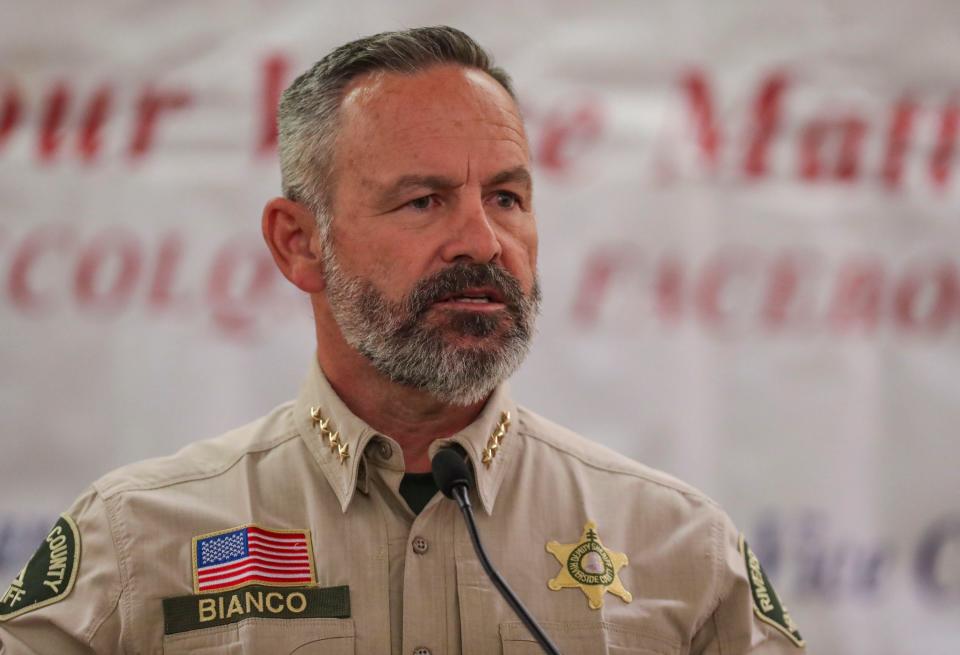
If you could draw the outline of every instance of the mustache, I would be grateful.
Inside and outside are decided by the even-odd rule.
[[[412,316],[419,316],[428,311],[433,304],[452,295],[458,295],[471,288],[488,287],[498,291],[506,308],[513,314],[521,313],[525,297],[518,280],[501,266],[493,263],[461,263],[452,265],[418,282],[406,300],[407,308]]]

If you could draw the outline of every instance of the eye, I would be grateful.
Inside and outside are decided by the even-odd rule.
[[[435,198],[431,195],[427,195],[412,200],[407,203],[407,206],[416,210],[423,211],[431,208],[435,203]]]
[[[519,199],[517,195],[511,192],[505,191],[497,191],[495,195],[494,199],[497,206],[502,209],[513,209],[519,205]]]
[[[424,196],[415,199],[408,202],[408,206],[414,209],[423,210],[428,209],[431,205],[432,200],[431,196]]]

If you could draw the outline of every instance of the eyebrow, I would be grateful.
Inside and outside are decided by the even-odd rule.
[[[528,189],[532,189],[532,178],[526,167],[521,165],[513,168],[502,171],[496,174],[484,183],[484,186],[496,186],[509,183],[518,183],[524,186]]]

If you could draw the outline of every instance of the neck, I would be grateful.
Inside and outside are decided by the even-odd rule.
[[[345,342],[334,321],[317,320],[317,356],[320,367],[334,391],[351,411],[376,431],[395,440],[403,451],[406,471],[414,473],[431,471],[428,447],[434,440],[451,436],[468,426],[484,408],[485,400],[465,407],[442,402],[425,392],[395,383],[382,375],[366,358]]]

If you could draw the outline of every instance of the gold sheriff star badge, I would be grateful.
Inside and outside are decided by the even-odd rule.
[[[585,524],[580,543],[562,544],[552,540],[546,544],[546,550],[555,556],[562,567],[558,575],[547,582],[549,589],[557,591],[566,588],[580,588],[587,597],[589,607],[594,610],[603,607],[603,596],[608,591],[628,603],[632,601],[632,594],[625,589],[619,577],[619,570],[629,562],[625,554],[612,551],[605,548],[599,538],[596,523],[589,521]]]

